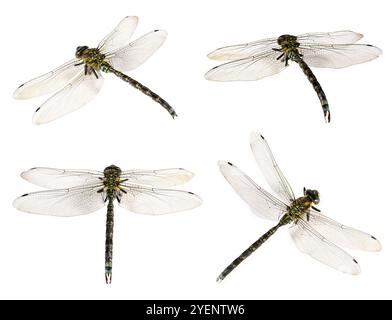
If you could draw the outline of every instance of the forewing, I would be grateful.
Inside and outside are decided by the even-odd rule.
[[[51,168],[41,167],[37,167],[26,171],[21,174],[21,177],[33,184],[46,188],[51,189],[69,188],[89,184],[98,184],[102,182],[103,174],[97,171],[77,170],[68,170]]]
[[[192,209],[201,205],[202,199],[193,193],[185,191],[166,189],[150,188],[136,185],[122,184],[121,187],[127,193],[121,193],[120,202],[120,206],[130,211],[137,213],[156,215],[171,213]]]
[[[363,63],[374,59],[381,55],[382,51],[377,47],[365,44],[324,44],[300,44],[299,51],[303,56],[304,61],[311,67],[330,68],[342,68],[357,64]]]
[[[123,46],[130,41],[131,37],[136,29],[138,22],[138,17],[134,16],[127,16],[117,25],[115,29],[111,32],[99,43],[98,48],[101,52],[108,52],[116,49]]]
[[[252,151],[258,165],[264,176],[271,188],[279,198],[284,199],[289,203],[295,199],[295,196],[290,185],[277,164],[267,142],[264,137],[260,134],[253,132],[250,136],[250,143]]]
[[[275,48],[279,49],[280,47],[277,42],[277,38],[271,38],[242,44],[227,46],[215,50],[208,54],[208,58],[215,60],[222,61],[236,60],[246,58],[264,53],[273,49],[271,48]]]
[[[319,233],[332,242],[338,245],[351,249],[367,251],[381,251],[381,244],[376,238],[371,235],[353,228],[348,227],[333,220],[314,210],[311,210],[309,214],[309,219],[308,223]]]
[[[162,45],[165,40],[167,36],[167,32],[163,30],[153,30],[155,31],[146,34],[142,36],[136,40],[121,48],[112,52],[106,53],[106,60],[110,63],[112,67],[121,71],[128,71],[132,70],[136,68],[142,64]]]
[[[276,221],[287,210],[287,206],[281,201],[270,194],[261,188],[248,176],[230,162],[220,161],[218,165],[221,172],[225,178],[242,199],[247,203],[255,214],[264,218]]]
[[[356,260],[346,252],[330,242],[324,237],[310,226],[307,222],[299,218],[295,224],[290,229],[290,233],[295,244],[300,251],[309,255],[320,262],[342,272],[354,275],[360,274],[360,267]]]
[[[232,61],[215,67],[210,70],[205,74],[205,78],[209,80],[220,81],[247,81],[256,80],[279,73],[281,71],[285,68],[285,63],[278,59],[277,59],[281,53],[274,51],[268,51],[266,53],[237,60]]]
[[[31,80],[23,84],[17,88],[13,95],[14,98],[20,100],[24,99],[28,99],[46,94],[53,92],[62,88],[74,78],[80,71],[84,66],[74,66],[82,60],[74,59],[62,65],[54,70],[47,73]]]
[[[100,73],[97,73],[98,79],[93,73],[85,75],[83,70],[74,80],[61,90],[51,97],[37,109],[33,117],[33,122],[36,124],[43,124],[57,119],[84,106],[96,96],[101,88],[104,80]]]
[[[182,184],[188,181],[193,177],[193,173],[181,168],[174,168],[170,169],[150,170],[135,170],[123,171],[121,175],[121,180],[126,179],[128,184],[138,184],[147,185],[160,188],[165,188],[177,185]]]
[[[88,214],[93,212],[103,207],[104,205],[104,201],[101,195],[98,191],[102,189],[102,185],[85,185],[87,186],[64,189],[60,189],[35,192],[23,195],[15,200],[14,200],[13,204],[16,209],[29,213],[67,217]]]
[[[307,44],[351,44],[356,42],[364,36],[362,34],[347,30],[341,30],[343,31],[329,32],[325,33],[322,32],[308,33],[297,36],[297,39],[300,44],[306,43]]]

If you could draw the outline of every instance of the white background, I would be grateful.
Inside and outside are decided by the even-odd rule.
[[[54,298],[199,299],[348,298],[391,298],[391,156],[390,150],[391,118],[391,62],[390,12],[387,1],[223,1],[40,1],[3,1],[1,24],[1,129],[0,298]],[[34,166],[101,169],[113,163],[125,169],[183,167],[195,172],[194,180],[180,188],[193,191],[203,197],[204,204],[195,210],[163,216],[142,216],[116,208],[115,217],[113,284],[109,286],[104,282],[104,256],[105,210],[89,215],[69,219],[26,214],[16,211],[11,204],[17,195],[40,189],[19,178],[20,172]],[[319,189],[321,196],[320,207],[324,213],[341,222],[374,234],[384,244],[381,253],[351,252],[361,265],[363,274],[354,277],[337,272],[299,252],[291,241],[287,228],[283,228],[219,285],[214,280],[226,265],[274,224],[255,216],[225,181],[217,169],[216,160],[229,159],[263,186],[267,186],[251,155],[248,140],[250,131],[259,131],[266,137],[282,169],[299,196],[303,186]],[[113,76],[106,75],[106,82],[98,97],[82,109],[47,125],[36,126],[30,121],[33,112],[47,97],[23,101],[13,100],[12,94],[18,85],[53,68],[71,58],[77,45],[96,45],[125,15],[137,15],[140,19],[136,37],[157,28],[166,29],[169,34],[167,41],[145,64],[129,74],[160,94],[174,106],[179,116],[175,121],[157,104]],[[296,34],[317,31],[334,31],[346,29],[364,33],[362,42],[379,46],[385,53],[377,60],[340,70],[313,69],[328,97],[332,114],[332,124],[325,125],[317,96],[297,65],[293,64],[283,73],[255,82],[214,83],[204,79],[203,74],[216,63],[205,58],[207,53],[223,45],[235,44],[288,33]]]

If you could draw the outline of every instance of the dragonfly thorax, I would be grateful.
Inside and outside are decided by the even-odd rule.
[[[114,165],[113,165],[106,167],[104,170],[104,176],[103,183],[107,192],[109,190],[115,191],[119,190],[120,181],[121,169]]]
[[[296,36],[285,34],[287,35],[281,35],[277,40],[278,44],[282,47],[283,50],[295,49],[298,48],[300,44],[297,42],[297,38]]]
[[[98,48],[90,48],[87,46],[77,46],[75,54],[76,58],[83,60],[85,64],[92,68],[96,70],[100,69],[101,65],[104,61],[105,57],[105,55],[100,52]]]

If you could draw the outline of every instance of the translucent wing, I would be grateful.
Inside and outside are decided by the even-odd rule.
[[[87,214],[91,213],[103,207],[104,203],[102,196],[98,191],[102,188],[102,184],[100,185],[89,185],[67,189],[61,189],[35,192],[23,195],[15,200],[13,203],[14,207],[19,210],[30,213],[48,215],[68,217]]]
[[[281,53],[273,51],[268,51],[266,53],[238,60],[233,61],[214,67],[206,73],[205,78],[209,80],[220,81],[245,81],[256,80],[279,73],[281,71],[285,68],[285,63],[284,63],[277,59]]]
[[[374,59],[381,55],[382,51],[377,47],[365,44],[334,44],[328,45],[316,44],[312,45],[308,44],[300,44],[299,51],[303,56],[304,61],[310,66],[324,68],[341,68],[373,60]]]
[[[85,75],[82,70],[74,80],[61,90],[51,97],[37,109],[33,117],[33,122],[36,124],[43,124],[52,121],[61,117],[80,108],[93,99],[98,93],[103,83],[103,78],[98,72],[98,80],[93,73]]]
[[[339,223],[329,218],[314,210],[310,210],[309,219],[308,223],[319,233],[332,242],[338,245],[351,249],[361,250],[368,251],[381,251],[381,245],[379,241],[374,237],[369,234],[363,232],[346,226]]]
[[[131,37],[136,29],[138,22],[138,17],[134,16],[127,16],[118,24],[114,30],[110,33],[99,43],[98,48],[101,52],[108,52],[116,49],[124,45],[130,41]]]
[[[128,71],[136,68],[142,64],[162,45],[165,40],[167,36],[167,32],[163,30],[156,30],[146,34],[125,46],[117,50],[107,53],[106,54],[107,61],[116,69],[123,71]]]
[[[242,199],[248,204],[254,213],[264,218],[276,221],[287,210],[287,206],[281,201],[270,194],[258,186],[254,181],[235,166],[231,162],[221,161],[218,164],[221,172],[225,178]]]
[[[137,213],[156,215],[170,213],[192,209],[200,205],[202,201],[200,197],[190,192],[176,190],[151,188],[134,185],[122,184],[121,188],[127,192],[121,194],[120,202],[120,206],[130,211]]]
[[[77,59],[73,59],[62,65],[54,70],[47,73],[31,80],[23,84],[17,88],[13,95],[14,98],[20,100],[24,99],[28,99],[50,93],[60,89],[73,79],[80,71],[84,66],[74,66],[81,61]]]
[[[121,180],[127,179],[127,183],[132,184],[142,184],[160,188],[165,188],[177,185],[182,184],[188,181],[193,177],[193,173],[181,168],[175,168],[171,169],[151,170],[135,170],[123,171],[121,175]]]
[[[67,188],[79,186],[87,184],[98,184],[102,182],[103,174],[98,171],[76,170],[69,170],[50,168],[40,167],[36,167],[22,173],[21,177],[33,184],[46,188],[52,189],[63,188]]]
[[[262,135],[254,132],[250,136],[250,143],[253,154],[259,167],[268,183],[273,191],[282,199],[284,199],[289,203],[295,199],[295,196],[288,182],[284,176],[275,160],[267,142]]]
[[[291,236],[299,250],[309,255],[322,263],[342,272],[354,275],[360,274],[360,267],[356,260],[346,252],[330,242],[314,229],[306,222],[300,218],[290,229]]]
[[[227,46],[218,49],[212,52],[207,55],[210,59],[222,61],[235,60],[242,59],[261,54],[272,50],[272,48],[280,48],[277,42],[277,38],[272,38],[268,39],[265,39],[253,42],[235,45]]]
[[[297,36],[297,40],[302,44],[304,43],[309,44],[351,44],[356,42],[364,36],[362,34],[347,30],[343,30],[341,31],[323,33],[321,32],[312,33],[308,33]]]

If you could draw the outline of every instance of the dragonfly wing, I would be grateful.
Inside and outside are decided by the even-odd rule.
[[[103,207],[104,203],[101,193],[97,193],[104,186],[101,184],[99,185],[89,185],[67,189],[59,189],[35,192],[23,195],[15,200],[14,200],[13,204],[16,209],[29,213],[67,217],[88,214],[93,212]]]
[[[351,44],[356,42],[364,36],[362,34],[347,30],[343,30],[341,31],[322,33],[323,32],[309,33],[298,35],[297,39],[300,44],[304,43],[315,44]]]
[[[102,52],[107,52],[112,51],[124,45],[130,41],[131,37],[136,29],[138,22],[138,17],[134,16],[127,16],[117,25],[115,29],[106,36],[99,44],[97,48]]]
[[[85,75],[82,70],[77,77],[70,83],[61,90],[51,97],[37,109],[33,117],[33,122],[36,124],[44,124],[59,118],[80,108],[93,99],[97,95],[103,84],[103,77],[97,71],[98,79],[93,73]]]
[[[214,60],[225,61],[242,59],[261,54],[265,52],[270,51],[274,48],[280,48],[277,42],[277,38],[269,38],[271,39],[266,39],[248,43],[223,47],[216,50],[208,54],[207,57]]]
[[[103,174],[98,171],[76,170],[68,170],[51,168],[41,167],[37,167],[26,171],[21,174],[21,177],[30,182],[41,187],[52,189],[68,188],[73,187],[79,186],[87,184],[99,184],[102,180],[99,178],[103,178]]]
[[[309,255],[320,262],[342,272],[354,275],[360,274],[360,267],[356,260],[346,252],[330,242],[313,228],[306,222],[300,218],[290,229],[291,236],[297,247],[300,251]]]
[[[181,168],[173,168],[171,169],[149,170],[135,170],[123,171],[121,175],[121,180],[126,179],[128,184],[136,184],[149,185],[155,187],[161,188],[165,188],[177,185],[182,184],[188,181],[193,177],[193,173]]]
[[[367,251],[381,251],[381,244],[376,238],[371,235],[355,229],[348,227],[333,220],[314,210],[310,210],[309,215],[309,219],[308,223],[319,233],[329,240],[338,245],[351,249]]]
[[[167,35],[167,32],[163,30],[155,30],[142,36],[134,41],[123,47],[113,52],[110,52],[106,54],[107,59],[113,68],[117,69],[121,71],[128,71],[132,70],[136,68],[142,64],[161,46],[166,39]]]
[[[279,73],[281,71],[285,68],[285,63],[277,59],[281,53],[273,51],[270,51],[262,54],[232,61],[215,67],[210,70],[205,74],[205,78],[209,80],[220,81],[245,81],[256,80]]]
[[[238,194],[250,207],[255,214],[267,219],[276,221],[287,210],[287,206],[281,201],[270,194],[261,188],[248,176],[230,162],[220,161],[218,165],[222,174],[229,183]]]
[[[156,215],[170,213],[192,209],[201,205],[202,199],[198,196],[190,192],[177,190],[164,189],[150,188],[136,185],[122,184],[121,187],[127,193],[121,193],[120,206],[130,211],[137,213]]]
[[[276,162],[267,142],[264,137],[260,134],[253,132],[250,136],[250,143],[253,154],[259,167],[271,188],[279,197],[279,198],[284,199],[289,203],[295,199],[295,196],[293,192],[291,187]]]
[[[377,47],[365,44],[333,44],[329,45],[317,44],[300,44],[299,51],[303,56],[304,61],[311,67],[330,68],[341,68],[370,61],[381,55],[382,51]]]
[[[13,95],[14,98],[19,100],[28,99],[50,93],[58,90],[63,87],[73,79],[80,71],[84,66],[74,66],[82,60],[73,59],[62,65],[54,70],[47,73],[29,81],[23,84],[17,88]]]

